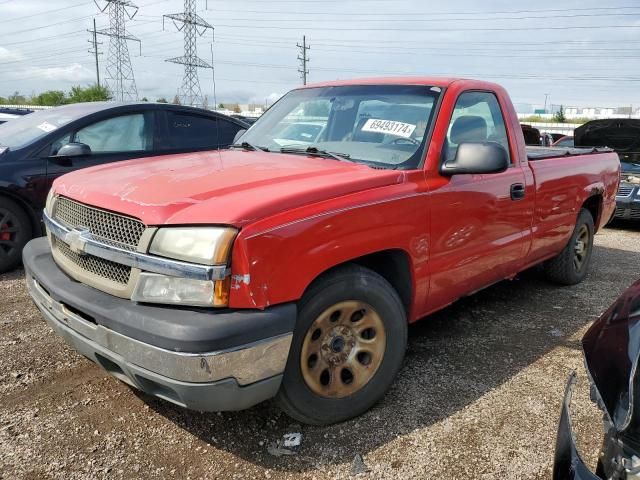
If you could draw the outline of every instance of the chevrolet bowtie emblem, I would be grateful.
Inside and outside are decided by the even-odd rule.
[[[84,250],[87,238],[90,236],[90,231],[86,229],[77,228],[66,233],[64,237],[64,242],[68,244],[70,248],[74,253],[82,255],[85,253]]]

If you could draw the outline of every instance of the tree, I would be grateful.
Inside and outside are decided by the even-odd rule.
[[[17,91],[16,90],[13,94],[8,97],[8,103],[11,104],[21,105],[26,103],[26,98]]]
[[[168,103],[168,102],[165,97],[161,97],[156,100],[157,103]]]
[[[32,103],[37,105],[50,106],[58,106],[66,103],[67,99],[63,91],[55,90],[50,90],[42,93],[32,98]]]
[[[92,85],[85,88],[78,86],[72,87],[67,103],[93,102],[110,100],[111,96],[109,90],[104,86]]]
[[[142,98],[141,101],[144,102],[148,102],[148,98],[146,96]]]
[[[554,116],[554,120],[559,123],[566,123],[567,119],[564,113],[564,109],[562,104],[560,107],[558,111]]]
[[[180,105],[181,104],[178,95],[175,95],[173,100],[172,103],[172,104],[176,105]]]
[[[237,103],[233,108],[233,112],[237,114],[239,114],[241,113],[241,109],[239,105]]]
[[[219,103],[218,108],[221,109],[225,109],[225,105],[223,103]]]

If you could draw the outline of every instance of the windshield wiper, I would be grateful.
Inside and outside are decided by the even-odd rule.
[[[339,161],[344,161],[350,159],[350,155],[343,153],[329,151],[318,148],[314,146],[310,146],[305,149],[286,147],[282,147],[280,150],[281,153],[305,153],[314,156],[329,157]]]
[[[242,143],[236,144],[231,145],[232,148],[242,148],[246,150],[269,152],[269,149],[265,147],[256,146],[248,142],[244,141]]]

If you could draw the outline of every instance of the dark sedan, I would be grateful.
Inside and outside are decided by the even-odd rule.
[[[20,263],[22,248],[28,240],[43,233],[40,218],[48,191],[54,179],[73,170],[116,161],[168,154],[225,148],[232,144],[238,131],[247,129],[248,125],[240,120],[206,110],[169,104],[140,103],[124,104],[109,102],[97,102],[71,105],[38,111],[0,126],[0,272],[7,271]]]
[[[575,372],[570,377],[562,407],[557,439],[553,476],[553,480],[598,480],[602,479],[623,480],[640,478],[640,372],[637,368],[640,357],[640,280],[627,290],[589,329],[582,340],[585,363],[591,383],[592,398],[603,412],[604,440],[595,474],[590,472],[581,459],[575,443],[571,422],[570,405],[572,392],[576,379]]]

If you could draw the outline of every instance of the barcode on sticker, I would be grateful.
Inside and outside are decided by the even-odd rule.
[[[416,125],[412,124],[395,121],[376,119],[368,119],[360,130],[368,132],[382,133],[406,138],[410,138],[416,127]]]

